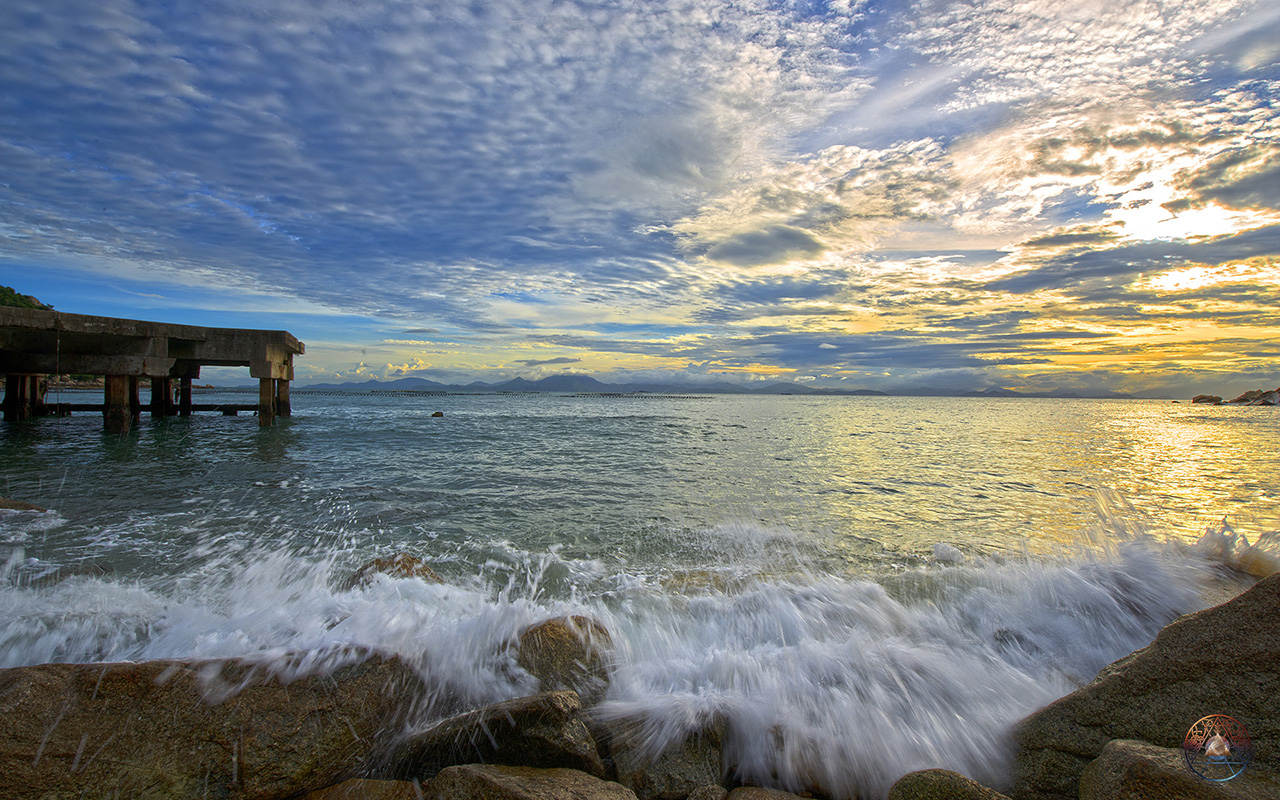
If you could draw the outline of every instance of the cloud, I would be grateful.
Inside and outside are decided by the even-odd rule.
[[[516,363],[531,367],[550,365],[559,365],[575,363],[579,363],[583,360],[579,358],[563,357],[557,357],[555,358],[540,360],[535,359],[517,360]]]

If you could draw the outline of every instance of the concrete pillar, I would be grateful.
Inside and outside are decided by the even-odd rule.
[[[167,377],[161,377],[151,376],[151,407],[150,412],[152,417],[164,417],[173,414],[173,396],[172,379]]]
[[[258,413],[260,427],[266,427],[273,424],[276,411],[275,379],[269,378],[260,378]]]
[[[139,421],[141,416],[140,383],[138,375],[128,376],[129,398],[129,406],[132,422],[135,423]]]
[[[290,387],[290,381],[283,379],[276,379],[276,409],[279,416],[286,417],[291,416],[291,407],[289,395]]]
[[[20,374],[10,373],[5,375],[5,388],[3,406],[3,418],[7,421],[15,421],[41,415],[46,412],[44,397],[46,383],[43,376],[31,374]]]
[[[5,375],[5,388],[3,404],[3,417],[5,421],[15,421],[22,418],[23,405],[21,399],[22,391],[25,384],[25,376],[11,373]]]
[[[182,416],[191,416],[192,412],[192,377],[182,377],[180,380],[178,413]]]
[[[130,376],[108,375],[104,377],[104,426],[108,433],[124,433],[129,430],[133,416],[131,407]],[[133,379],[133,386],[136,390],[136,379]]]

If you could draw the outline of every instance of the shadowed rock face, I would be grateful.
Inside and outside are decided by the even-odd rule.
[[[424,787],[424,797],[434,800],[564,800],[635,800],[635,794],[619,784],[605,781],[582,772],[570,769],[543,769],[472,764],[447,768]]]
[[[1224,713],[1246,724],[1258,753],[1280,753],[1280,624],[1280,574],[1261,581],[1231,602],[1180,618],[1163,629],[1152,644],[1106,667],[1092,683],[1023,719],[1014,735],[1018,750],[1014,770],[1014,797],[1020,800],[1077,800],[1081,772],[1112,739],[1136,739],[1165,748],[1178,748],[1191,725],[1208,714]]]
[[[394,772],[398,775],[421,778],[429,777],[448,767],[479,762],[517,766],[571,768],[602,778],[605,770],[596,743],[583,721],[578,696],[571,691],[557,691],[507,701],[443,720],[401,742],[393,756]]]
[[[419,679],[396,658],[342,667],[330,675],[300,678],[286,685],[263,669],[235,661],[54,664],[1,670],[0,684],[0,796],[12,800],[78,797],[89,786],[94,797],[126,797],[136,800],[204,796],[241,800],[273,800],[330,785],[363,770],[376,748],[388,739],[397,720],[395,703],[418,689]]]

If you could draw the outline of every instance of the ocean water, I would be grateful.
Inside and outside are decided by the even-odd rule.
[[[0,511],[0,668],[47,662],[246,657],[295,671],[330,669],[363,649],[400,654],[418,669],[433,690],[421,713],[429,718],[537,691],[536,681],[515,666],[508,644],[530,623],[570,613],[594,615],[615,639],[612,686],[598,716],[635,719],[655,750],[718,717],[730,722],[725,764],[732,779],[795,790],[817,785],[838,797],[883,797],[896,777],[918,768],[947,767],[999,788],[1007,781],[1009,728],[1020,718],[1091,679],[1102,666],[1149,642],[1164,624],[1243,584],[1222,563],[1229,553],[1280,528],[1280,414],[1276,410],[1133,401],[778,396],[566,397],[551,395],[330,395],[294,390],[294,416],[262,430],[252,416],[149,419],[124,436],[108,435],[94,414],[0,425],[0,495],[48,507],[45,513]],[[364,589],[341,588],[359,564],[403,550],[427,560],[446,583],[380,577]],[[253,402],[231,394],[198,401]]]

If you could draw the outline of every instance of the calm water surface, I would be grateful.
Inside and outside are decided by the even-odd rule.
[[[999,786],[1006,771],[1008,726],[1148,640],[1169,620],[1202,604],[1198,588],[1216,569],[1194,545],[1207,527],[1227,523],[1252,541],[1280,525],[1280,415],[1275,410],[1131,401],[842,397],[329,396],[295,391],[293,417],[261,431],[252,417],[143,420],[128,436],[108,436],[94,415],[0,425],[0,495],[48,506],[49,513],[0,512],[0,664],[183,657],[249,657],[271,662],[291,652],[332,653],[353,645],[402,654],[447,695],[474,705],[535,691],[536,681],[511,668],[504,644],[529,623],[567,612],[602,618],[618,640],[613,684],[601,714],[644,716],[662,738],[718,713],[738,729],[731,755],[737,777],[795,789],[817,777],[847,795],[880,796],[898,775],[923,766],[947,766]],[[353,566],[402,549],[426,558],[448,583],[381,579],[363,590],[339,588]],[[887,731],[867,745],[868,729]]]

